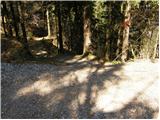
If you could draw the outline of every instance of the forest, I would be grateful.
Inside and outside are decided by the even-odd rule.
[[[99,119],[105,118],[110,119],[114,118],[126,119],[135,118],[145,119],[156,118],[158,114],[157,91],[159,51],[159,0],[145,0],[105,1],[101,0],[81,1],[6,1],[1,0],[1,28],[0,30],[1,36],[1,94],[2,98],[1,113],[2,118],[21,119],[32,118],[61,118],[80,119],[84,118]]]
[[[69,53],[86,56],[91,55],[98,59],[101,59],[105,61],[114,61],[112,60],[126,61],[130,59],[149,58],[158,58],[158,49],[159,43],[158,34],[159,12],[158,1],[114,1],[110,2],[96,1],[83,1],[85,2],[77,1],[69,2],[61,1],[47,1],[31,2],[33,1],[25,2],[8,2],[2,1],[1,8],[1,17],[2,25],[1,29],[2,37],[2,59],[7,60],[22,58],[30,59],[30,58],[39,56],[44,57],[46,56],[50,58],[54,57],[60,54]],[[15,41],[17,45],[9,47],[10,41],[3,39],[4,38],[8,38]],[[12,48],[12,50],[8,50]]]

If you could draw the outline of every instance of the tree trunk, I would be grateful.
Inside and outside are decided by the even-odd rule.
[[[83,10],[84,12],[83,6],[83,2],[78,2],[74,1],[73,6],[74,4],[73,10],[74,14],[74,18],[73,23],[71,34],[72,40],[72,51],[75,53],[80,55],[83,54],[83,45],[84,41],[83,34],[84,36],[83,27]]]
[[[6,20],[5,17],[5,11],[6,13],[5,8],[5,2],[3,0],[2,5],[3,3],[2,13],[1,11],[2,21],[3,28],[6,38],[8,36],[7,33],[5,21]]]
[[[110,56],[110,49],[109,51],[110,47],[110,43],[109,45],[110,41],[111,27],[112,29],[111,24],[112,17],[111,19],[112,15],[111,17],[112,6],[111,2],[106,2],[106,10],[108,13],[107,12],[108,16],[108,22],[106,26],[106,31],[105,32],[106,34],[105,39],[106,37],[105,45],[106,43],[105,57],[106,60],[109,60]]]
[[[56,37],[57,41],[56,42],[57,48],[59,48],[59,37],[58,32],[59,34],[58,29],[58,19],[55,15],[55,20],[56,32]]]
[[[48,34],[48,38],[52,37],[51,36],[51,32],[50,25],[49,13],[48,8],[46,12],[47,20],[47,24]]]
[[[24,7],[22,3],[20,1],[18,6],[18,3],[16,4],[18,9],[19,14],[20,16],[19,15],[20,19],[20,22],[22,30],[23,35],[23,39],[22,42],[27,55],[29,56],[27,57],[31,57],[32,55],[29,49],[29,47],[27,37],[25,25],[25,24],[24,20],[25,22],[24,17],[24,13],[23,9]]]
[[[17,40],[19,41],[20,39],[19,32],[19,28],[17,23],[18,23],[17,17],[15,15],[15,11],[13,5],[12,1],[11,3],[10,1],[10,7],[12,15],[13,22],[14,28],[16,35]]]
[[[54,21],[55,17],[54,16],[56,15],[52,14],[51,13],[50,20],[50,35],[53,36],[55,35],[55,19]]]
[[[109,58],[110,60],[114,60],[116,57],[117,40],[118,32],[118,28],[116,27],[118,23],[119,18],[117,18],[117,10],[119,13],[119,10],[118,9],[121,4],[119,2],[113,1],[115,2],[111,2],[109,8],[110,6],[109,12],[110,10],[109,16],[109,20],[110,18],[109,23],[109,42],[108,40],[109,46],[108,50],[109,52]],[[116,17],[116,21],[115,19]]]
[[[84,34],[83,32],[84,41],[83,50],[83,54],[88,54],[89,52],[89,46],[91,43],[91,38],[90,23],[90,7],[87,3],[89,2],[84,2],[84,6],[83,17],[83,30]]]
[[[61,18],[61,12],[60,5],[60,1],[57,1],[57,5],[58,15],[57,13],[58,17],[58,24],[59,34],[58,38],[59,46],[59,53],[62,53],[63,51],[63,44],[62,35],[62,31]]]
[[[158,45],[159,41],[158,43],[159,39],[159,29],[157,26],[152,32],[151,43],[152,41],[151,45],[153,45],[153,46],[152,50],[153,48],[153,53],[151,57],[153,58],[151,59],[155,59],[156,58],[157,50],[158,48],[159,50]],[[152,54],[152,51],[151,52]]]
[[[3,9],[4,12],[3,13],[4,13],[4,17],[6,18],[6,23],[8,24],[6,25],[6,35],[12,36],[14,34],[12,33],[12,27],[11,27],[11,23],[9,22],[9,12],[7,8],[7,6],[5,1],[2,1]],[[7,34],[7,30],[9,34]],[[5,17],[5,15],[7,16]],[[4,19],[4,18],[1,18]],[[2,22],[3,22],[3,21]],[[2,23],[3,24],[3,23]]]
[[[121,59],[123,62],[127,59],[128,53],[129,38],[129,29],[130,15],[130,8],[131,8],[129,0],[128,2],[127,0],[125,4],[124,5],[124,9],[125,7],[124,11],[124,15],[123,30],[122,45],[122,54]]]
[[[117,47],[116,52],[116,56],[118,60],[122,59],[120,58],[122,53],[122,46],[123,36],[123,32],[125,28],[124,27],[121,23],[122,20],[124,24],[125,19],[123,17],[126,15],[122,14],[121,15],[121,17],[120,22],[116,23],[120,25],[119,26],[117,32],[118,37],[116,42],[117,44],[116,45]],[[120,13],[123,13],[123,10],[125,9],[123,9],[125,2],[122,1],[119,5],[121,9],[119,11]]]
[[[2,14],[2,23],[4,31],[6,38],[8,36],[6,31],[6,27],[4,19],[4,16]]]

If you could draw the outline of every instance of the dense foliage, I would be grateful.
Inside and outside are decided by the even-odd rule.
[[[126,0],[128,1],[27,1],[23,2],[13,1],[15,2],[7,1],[1,1],[1,16],[2,26],[1,33],[5,35],[5,37],[10,38],[15,38],[23,47],[25,56],[30,57],[35,56],[34,52],[31,47],[33,43],[31,43],[37,39],[39,39],[43,45],[41,49],[45,48],[47,51],[48,57],[53,53],[62,54],[68,51],[75,54],[79,54],[86,55],[91,54],[96,56],[97,58],[105,60],[118,60],[125,61],[131,58],[154,58],[159,57],[158,52],[159,40],[158,36],[159,32],[158,25],[159,15],[158,17],[159,9],[159,5],[158,1],[142,1],[138,0],[132,1]],[[5,51],[4,54],[6,54],[6,48],[4,47],[6,43],[2,41],[2,48],[2,52]],[[51,49],[56,48],[58,49]]]

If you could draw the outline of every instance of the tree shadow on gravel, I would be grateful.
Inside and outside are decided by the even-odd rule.
[[[149,107],[148,107],[144,105],[146,104],[142,103],[131,102],[127,104],[123,109],[116,111],[112,112],[108,112],[107,114],[107,112],[99,111],[95,113],[93,113],[95,114],[90,117],[93,119],[153,119],[154,117],[154,113],[156,112],[158,112]]]
[[[93,110],[99,91],[106,89],[105,84],[108,80],[112,83],[111,86],[119,83],[126,80],[120,77],[122,76],[115,73],[122,70],[123,64],[113,65],[107,65],[95,64],[92,62],[79,62],[72,65],[60,66],[44,66],[40,69],[36,70],[36,66],[32,67],[26,67],[26,69],[30,69],[33,73],[29,76],[25,76],[25,69],[23,74],[19,73],[10,75],[14,78],[9,86],[2,84],[2,118],[34,118],[56,118],[60,119],[67,118],[122,118],[139,118],[152,118],[153,111],[146,107],[142,107],[144,105],[140,104],[132,105],[132,103],[126,103],[128,107],[125,107],[118,111],[115,111],[111,113],[107,113],[98,110],[94,113]],[[2,77],[2,82],[7,81],[8,77],[4,76],[6,77]],[[140,116],[139,111],[138,110],[142,108],[144,110]],[[16,79],[17,78],[21,81],[17,86]],[[134,115],[132,117],[132,113],[127,113],[130,111],[134,111]],[[5,68],[1,67],[3,68],[2,73],[5,71],[6,72]],[[34,73],[34,71],[37,71],[41,74]],[[27,79],[32,78],[28,83]],[[83,78],[85,72],[87,76]],[[21,92],[20,96],[16,93]],[[9,72],[7,76],[10,76]],[[47,76],[41,76],[44,74]],[[148,115],[144,117],[144,114]],[[50,69],[44,68],[49,67]],[[13,66],[13,71],[15,68]],[[24,67],[20,66],[19,68]],[[87,69],[87,71],[84,70]]]

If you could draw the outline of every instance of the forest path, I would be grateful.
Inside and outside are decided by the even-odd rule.
[[[158,70],[158,66],[159,62],[154,62],[154,63],[149,60],[138,60],[134,62],[130,62],[123,64],[112,65],[111,63],[107,63],[103,66],[92,61],[88,61],[83,59],[81,60],[75,59],[65,60],[68,64],[61,65],[45,64],[21,64],[1,63],[1,78],[2,76],[1,82],[2,90],[1,94],[2,112],[2,118],[111,118],[122,118],[156,118],[158,115],[158,100],[159,96],[158,89]]]

